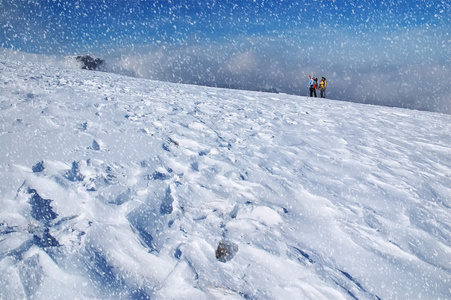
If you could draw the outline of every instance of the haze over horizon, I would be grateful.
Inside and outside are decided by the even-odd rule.
[[[451,89],[448,78],[451,73],[450,10],[451,4],[447,1],[428,0],[422,1],[310,1],[240,1],[236,0],[208,1],[106,1],[102,0],[82,1],[14,1],[0,1],[0,46],[26,52],[50,55],[68,55],[91,54],[105,59],[112,71],[144,78],[175,82],[253,90],[270,89],[289,94],[308,95],[307,75],[328,78],[328,98],[356,102],[432,111],[451,114]]]

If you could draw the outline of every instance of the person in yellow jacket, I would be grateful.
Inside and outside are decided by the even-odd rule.
[[[321,98],[325,98],[326,96],[326,92],[327,82],[325,77],[322,77],[320,83],[319,82],[320,96]]]

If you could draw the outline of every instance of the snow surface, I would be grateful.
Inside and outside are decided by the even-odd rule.
[[[4,51],[0,53],[0,142],[2,153],[0,164],[0,299],[325,299],[451,299],[451,115],[302,97],[167,83],[62,67],[36,57]],[[229,253],[220,259],[216,259],[220,242]]]

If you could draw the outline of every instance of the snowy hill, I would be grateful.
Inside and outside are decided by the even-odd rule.
[[[324,299],[451,299],[451,115],[301,97],[173,84],[54,66],[47,62],[1,52],[0,57],[0,142],[2,154],[0,161],[0,299]]]

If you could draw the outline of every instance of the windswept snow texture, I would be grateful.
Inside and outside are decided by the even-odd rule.
[[[5,299],[430,299],[451,299],[451,115],[293,96],[165,83],[90,71],[66,69],[27,59],[15,60],[4,52],[0,55],[0,147],[0,298]]]

